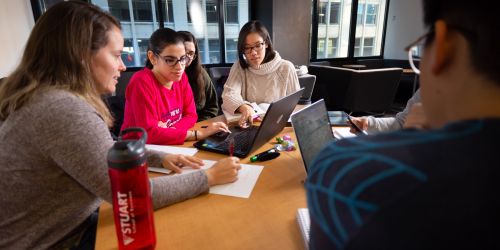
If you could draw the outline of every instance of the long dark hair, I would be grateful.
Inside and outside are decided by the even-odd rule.
[[[29,37],[20,63],[14,71],[0,87],[0,120],[5,120],[9,115],[23,106],[39,89],[63,89],[73,93],[86,101],[96,109],[108,126],[112,126],[112,116],[102,100],[95,81],[92,76],[90,64],[93,54],[108,43],[108,32],[115,28],[120,29],[120,23],[112,16],[94,5],[81,1],[60,2],[51,7],[36,23]]]
[[[152,51],[155,56],[160,54],[166,47],[170,45],[183,44],[183,40],[181,36],[175,31],[169,28],[159,28],[152,34],[149,40],[148,47],[148,51]],[[152,69],[153,65],[147,57],[145,62],[146,68]]]
[[[264,63],[271,61],[275,57],[275,53],[269,33],[265,27],[262,23],[256,20],[253,20],[246,23],[241,29],[239,33],[238,40],[238,50],[239,62],[242,68],[245,69],[249,67],[249,65],[244,58],[245,41],[247,36],[251,33],[258,33],[264,40],[264,42],[267,46],[265,56],[263,62]]]
[[[187,31],[178,31],[179,35],[183,38],[184,42],[193,42],[195,46],[195,57],[191,63],[188,67],[186,67],[185,71],[188,77],[189,82],[193,91],[196,103],[200,103],[205,97],[205,84],[204,77],[202,72],[202,68],[201,61],[199,54],[199,49],[198,44],[193,34]]]

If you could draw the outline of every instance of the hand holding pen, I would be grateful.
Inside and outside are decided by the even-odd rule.
[[[368,128],[368,122],[367,118],[363,117],[356,118],[349,115],[347,115],[348,121],[350,122],[351,126],[351,133],[361,133],[365,135],[367,135],[366,129],[367,130]]]

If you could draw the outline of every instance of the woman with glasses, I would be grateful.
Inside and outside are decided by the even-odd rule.
[[[268,31],[259,21],[250,21],[244,25],[240,31],[238,39],[238,50],[239,60],[232,67],[224,88],[222,96],[223,100],[222,109],[232,114],[237,113],[242,113],[239,122],[240,127],[245,127],[252,123],[253,117],[255,113],[250,103],[254,102],[258,104],[265,103],[270,103],[297,91],[300,87],[294,65],[290,62],[281,58],[278,52],[274,50]]]
[[[180,34],[183,39],[186,52],[186,55],[189,59],[186,65],[186,69],[185,70],[194,96],[196,108],[196,112],[198,116],[198,121],[206,120],[214,117],[218,115],[218,102],[215,88],[211,79],[206,70],[202,67],[199,52],[198,44],[193,34],[187,31],[179,31],[178,34]]]
[[[108,174],[107,153],[114,142],[109,131],[113,118],[100,96],[114,92],[120,75],[125,69],[121,56],[124,42],[119,22],[108,13],[84,1],[65,1],[54,5],[38,19],[29,37],[20,63],[12,74],[0,85],[0,185],[0,249],[94,249],[98,210],[103,200],[111,202],[111,187]],[[156,209],[208,192],[209,186],[236,181],[239,167],[238,158],[225,158],[209,169],[183,175],[150,178],[153,203]],[[148,166],[165,167],[178,172],[178,164],[199,168],[202,163],[199,158],[148,151]]]
[[[187,140],[196,140],[204,138],[220,131],[229,131],[225,123],[217,122],[209,124],[207,128],[198,131],[192,129],[198,118],[192,91],[184,70],[190,59],[186,54],[184,41],[178,33],[168,28],[160,28],[154,32],[150,38],[147,53],[146,67],[133,75],[127,87],[125,95],[126,100],[125,104],[124,121],[121,129],[132,127],[142,127],[148,132],[148,143],[163,145],[183,144]]]

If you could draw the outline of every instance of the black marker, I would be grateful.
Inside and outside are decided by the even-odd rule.
[[[250,159],[251,162],[261,161],[265,161],[273,159],[278,157],[281,154],[275,149],[273,148],[268,150],[253,156]]]

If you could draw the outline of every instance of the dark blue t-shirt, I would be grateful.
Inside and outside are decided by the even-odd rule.
[[[500,249],[500,118],[452,123],[438,130],[426,131],[406,130],[373,136],[368,136],[338,141],[330,144],[319,154],[310,170],[306,185],[309,211],[311,215],[310,249],[454,249],[458,248],[481,249]]]

